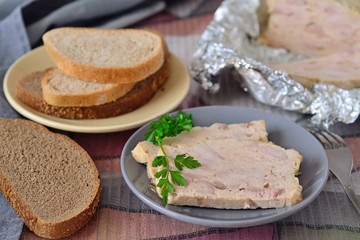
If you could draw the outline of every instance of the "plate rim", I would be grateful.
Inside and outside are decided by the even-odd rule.
[[[166,82],[163,87],[165,90],[159,90],[149,102],[137,109],[131,112],[110,118],[96,119],[71,119],[59,118],[36,111],[20,101],[12,92],[15,88],[9,86],[13,85],[16,89],[16,83],[21,79],[11,79],[10,76],[22,63],[22,62],[35,57],[34,55],[38,54],[40,55],[45,54],[44,58],[49,57],[44,46],[42,45],[30,51],[23,55],[12,64],[6,72],[3,81],[3,89],[5,97],[9,104],[21,115],[29,119],[51,128],[73,132],[84,133],[102,133],[113,132],[132,129],[136,128],[157,117],[173,110],[183,101],[189,92],[191,81],[187,68],[183,62],[174,54],[170,52],[170,66],[176,66],[175,71],[170,68],[170,75],[169,79],[172,83]],[[143,114],[141,118],[134,119],[125,123],[109,125],[96,125],[93,123],[100,122],[108,122],[123,118],[123,116],[129,117],[140,111],[144,111],[150,106],[159,106],[158,103],[162,103],[161,111],[148,111],[151,113],[146,116]],[[157,105],[149,105],[156,97],[160,98],[165,96],[163,92],[166,92],[167,86],[171,86],[170,90],[177,92],[177,96],[172,98],[173,102],[163,101],[157,101]],[[174,82],[177,78],[175,73],[179,73],[180,71],[185,78],[180,80],[181,84],[175,84]],[[27,70],[24,72],[29,73],[37,70],[33,69],[31,70]],[[86,125],[87,122],[95,125],[94,126]],[[51,65],[56,65],[52,61]],[[9,81],[15,81],[12,83]]]
[[[147,205],[165,215],[184,222],[210,227],[224,227],[228,228],[247,227],[256,226],[269,223],[283,219],[294,214],[307,206],[316,199],[326,185],[329,172],[326,152],[319,142],[317,141],[322,150],[322,154],[326,159],[323,168],[327,175],[322,178],[318,188],[310,197],[293,206],[287,211],[275,215],[271,215],[260,218],[256,218],[248,220],[211,220],[182,214],[157,204],[146,196],[139,190],[136,187],[129,178],[126,172],[125,160],[128,157],[125,151],[131,143],[131,138],[143,130],[149,123],[147,123],[133,133],[124,146],[120,156],[120,165],[123,178],[133,193],[142,201]],[[205,106],[183,109],[183,111],[195,111],[198,109],[211,109],[226,108],[239,111],[252,111],[258,113],[272,116],[297,126],[301,128],[308,133],[315,139],[305,128],[291,121],[276,114],[262,110],[243,107],[213,105],[211,106]],[[177,111],[169,113],[175,115]],[[263,211],[267,209],[259,209]],[[218,210],[224,210],[223,208]],[[240,212],[240,209],[236,210]]]

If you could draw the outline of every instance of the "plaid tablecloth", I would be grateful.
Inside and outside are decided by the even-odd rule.
[[[64,132],[82,146],[92,157],[100,173],[102,189],[100,205],[96,213],[85,227],[67,239],[230,239],[257,239],[261,240],[272,239],[360,239],[360,217],[356,212],[336,179],[330,178],[325,188],[314,202],[304,209],[294,215],[277,222],[253,227],[241,228],[212,228],[186,223],[167,217],[152,209],[139,200],[129,189],[122,177],[120,166],[120,154],[127,140],[135,129],[117,132],[98,134],[92,134]],[[196,48],[197,39],[213,17],[212,13],[220,1],[210,1],[208,5],[200,3],[203,1],[190,1],[184,5],[173,5],[170,9],[134,26],[137,27],[153,27],[164,33],[171,52],[178,56],[186,65],[190,67],[192,54]],[[192,81],[190,92],[178,109],[207,105],[234,105],[269,110],[295,121],[303,116],[299,114],[288,112],[266,106],[255,101],[240,89],[235,87],[221,91],[215,95],[204,92],[196,83]],[[360,162],[360,121],[350,125],[338,124],[331,129],[343,136],[353,152],[354,158],[354,170],[352,175],[356,193],[360,198],[360,176],[359,172]],[[40,239],[24,226],[21,235],[21,239]],[[1,113],[5,109],[2,104]]]

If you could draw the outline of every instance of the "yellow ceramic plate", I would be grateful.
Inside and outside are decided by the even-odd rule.
[[[32,72],[45,69],[55,65],[43,46],[31,51],[20,58],[10,67],[5,76],[3,85],[5,96],[10,104],[17,112],[30,119],[46,126],[57,129],[75,132],[81,132],[94,133],[119,131],[138,127],[151,120],[176,108],[186,96],[189,90],[190,84],[190,78],[186,66],[173,54],[170,55],[170,77],[165,85],[163,90],[159,91],[149,102],[140,108],[132,112],[115,117],[103,119],[79,120],[73,120],[54,117],[37,111],[29,107],[16,98],[16,83],[22,77]]]

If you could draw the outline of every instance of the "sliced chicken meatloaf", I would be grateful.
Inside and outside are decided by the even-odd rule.
[[[292,205],[300,201],[302,188],[297,177],[303,156],[294,149],[285,149],[261,138],[252,139],[252,135],[245,135],[237,138],[233,135],[216,138],[212,132],[215,126],[221,126],[216,124],[210,127],[204,128],[200,131],[209,131],[209,138],[199,138],[198,141],[194,141],[195,136],[190,132],[181,134],[173,138],[170,145],[164,142],[164,149],[169,156],[174,157],[179,154],[191,155],[201,163],[200,167],[193,169],[186,169],[182,171],[187,183],[184,187],[175,185],[175,192],[168,196],[168,204],[230,209],[279,208]],[[163,154],[158,147],[149,142],[140,142],[131,153],[136,161],[147,164],[147,173],[152,185],[156,185],[158,180],[153,175],[161,169],[157,167],[152,167],[151,162],[155,156]],[[160,189],[156,187],[156,191],[160,196]],[[171,168],[175,168],[172,161],[170,161]],[[178,136],[183,139],[179,141],[175,140]],[[185,136],[189,136],[187,143]]]
[[[198,143],[205,140],[222,139],[232,138],[234,139],[243,140],[247,139],[263,141],[268,142],[268,134],[266,130],[266,124],[264,120],[256,120],[246,123],[230,124],[216,123],[208,127],[201,127],[199,126],[193,127],[191,131],[184,131],[180,133],[175,137],[168,137],[164,139],[164,145],[175,146],[183,144],[192,144]],[[153,158],[157,155],[158,147],[147,141],[144,141],[137,144],[136,148],[131,152],[136,160],[142,163],[146,163],[153,160]]]

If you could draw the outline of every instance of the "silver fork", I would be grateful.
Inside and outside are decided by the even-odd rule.
[[[309,132],[313,134],[322,144],[326,152],[328,158],[329,170],[333,173],[343,186],[345,192],[356,209],[360,215],[360,202],[352,188],[351,177],[351,172],[353,168],[353,157],[351,152],[343,138],[336,134],[327,130],[322,129],[318,128],[308,128]]]

